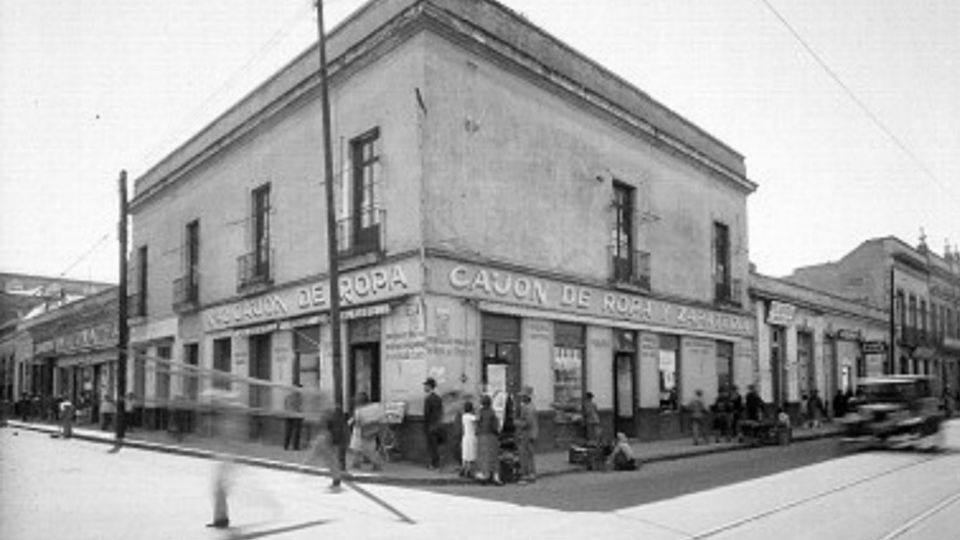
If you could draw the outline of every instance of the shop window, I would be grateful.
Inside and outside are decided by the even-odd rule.
[[[271,381],[271,361],[272,343],[271,334],[259,334],[249,336],[249,377],[266,381]],[[249,403],[252,408],[259,409],[270,409],[270,386],[250,383]]]
[[[559,410],[577,414],[581,408],[585,384],[585,337],[586,331],[585,326],[558,322],[554,326],[554,357],[553,361],[554,383],[554,405]]]
[[[722,341],[717,341],[717,387],[719,391],[729,391],[733,385],[733,343]]]
[[[815,379],[815,367],[813,355],[813,334],[809,332],[797,332],[797,349],[798,379],[800,395],[809,395],[812,389],[816,388]]]
[[[213,370],[227,374],[232,373],[232,339],[228,337],[213,340]],[[231,390],[231,380],[228,375],[220,376],[214,374],[212,382],[213,387],[226,390]]]
[[[198,396],[199,378],[199,372],[194,369],[186,369],[184,376],[184,394],[186,398],[192,401],[196,401]],[[184,361],[188,366],[195,367],[199,366],[199,345],[194,343],[184,345]]]
[[[785,396],[783,387],[785,380],[785,356],[786,352],[785,341],[785,328],[780,326],[770,326],[771,340],[770,358],[771,364],[771,381],[773,401],[776,404],[782,404]]]
[[[680,387],[679,382],[680,378],[679,363],[679,337],[661,335],[659,341],[659,377],[660,411],[678,411],[681,405],[680,396]]]
[[[292,384],[301,385],[307,388],[320,388],[320,355],[319,351],[320,339],[320,325],[313,325],[294,329],[294,364],[292,372]]]

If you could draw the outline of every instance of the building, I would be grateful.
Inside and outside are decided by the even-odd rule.
[[[889,347],[889,311],[864,302],[854,301],[790,282],[753,272],[750,277],[750,295],[758,324],[756,379],[761,397],[773,407],[783,407],[796,419],[799,415],[804,396],[810,396],[815,389],[828,403],[837,392],[855,392],[859,378],[883,374]]]
[[[757,187],[747,176],[742,156],[666,107],[496,2],[473,0],[380,0],[370,2],[331,32],[328,43],[344,330],[345,387],[348,399],[363,391],[376,401],[405,403],[408,433],[418,435],[425,377],[435,377],[441,392],[505,395],[530,385],[541,420],[543,445],[561,444],[577,433],[581,398],[588,391],[595,394],[606,428],[646,437],[673,437],[684,429],[680,405],[701,388],[711,400],[721,384],[752,381],[755,325],[744,285],[748,273],[746,197]],[[332,390],[327,253],[316,48],[311,48],[136,180],[132,203],[133,235],[131,339],[139,358],[164,358],[271,382]],[[160,401],[155,368],[149,361],[130,369],[131,382],[149,418]],[[279,410],[281,390],[266,388],[243,396],[257,409]],[[253,432],[267,439],[278,437],[278,422],[266,415]],[[411,435],[403,445],[410,453],[423,442]]]
[[[849,298],[857,298],[886,309],[890,317],[888,321],[888,340],[891,344],[884,369],[885,373],[925,374],[934,376],[939,382],[956,390],[960,384],[960,255],[947,247],[942,255],[934,253],[922,238],[916,248],[894,237],[883,237],[866,241],[836,262],[798,268],[788,279],[792,281],[827,290]]]

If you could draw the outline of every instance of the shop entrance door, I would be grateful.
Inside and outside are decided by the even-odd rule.
[[[351,347],[350,378],[350,402],[361,392],[365,393],[371,402],[377,402],[381,401],[380,388],[380,346],[379,342],[356,344]]]
[[[615,432],[622,432],[629,437],[636,437],[635,409],[636,397],[635,385],[636,377],[636,368],[634,354],[619,352],[614,355],[613,375],[614,387],[614,406],[615,410],[614,427]]]

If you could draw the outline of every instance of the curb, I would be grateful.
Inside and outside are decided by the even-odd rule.
[[[360,474],[345,472],[342,479],[349,482],[401,486],[437,486],[478,485],[473,480],[457,477],[404,477],[368,474]],[[739,444],[728,444],[712,446],[708,443],[701,448],[693,448],[680,452],[668,452],[640,458],[641,464],[672,461],[700,457],[707,455],[738,451],[750,450],[761,447]],[[241,464],[277,470],[327,477],[331,476],[327,469],[293,463],[283,462],[234,454],[222,454]],[[203,459],[216,459],[221,455],[211,451],[156,443],[134,439],[124,439],[121,446]],[[11,421],[7,423],[7,427],[18,428],[52,435],[59,432],[59,427]],[[573,474],[597,472],[581,466],[572,466],[568,468],[539,472],[538,478],[556,477]],[[792,442],[797,443],[840,436],[840,431],[825,431],[794,436]],[[115,441],[111,439],[75,432],[73,438],[81,440],[115,446]]]

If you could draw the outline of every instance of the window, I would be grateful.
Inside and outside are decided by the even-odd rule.
[[[634,236],[634,202],[635,190],[631,186],[618,182],[613,182],[614,195],[613,204],[615,221],[611,241],[611,247],[613,260],[614,280],[621,282],[630,281],[635,275],[636,269],[633,264],[633,257],[635,241]]]
[[[919,302],[919,310],[918,314],[919,318],[919,329],[921,334],[925,339],[927,336],[928,325],[927,322],[927,305],[925,300],[921,299]]]
[[[195,402],[198,397],[198,387],[199,371],[189,368],[184,370],[184,378],[183,382],[184,392],[184,396],[189,400]],[[199,345],[195,343],[184,345],[184,361],[188,366],[197,367],[199,364]]]
[[[171,357],[171,348],[168,346],[159,346],[157,349],[158,360],[156,362],[156,399],[161,402],[169,401],[170,397],[170,366],[169,362]]]
[[[678,411],[680,406],[679,369],[679,339],[674,336],[660,335],[659,354],[659,377],[660,411]]]
[[[269,276],[270,220],[270,184],[265,184],[253,190],[252,197],[253,202],[252,209],[253,255],[253,276]]]
[[[909,326],[912,330],[916,330],[918,327],[918,323],[917,298],[912,293],[909,297],[909,314],[908,312],[909,320]]]
[[[249,377],[267,381],[271,381],[271,359],[272,345],[271,334],[250,335],[249,342]],[[250,382],[249,405],[253,408],[270,409],[270,387]]]
[[[186,274],[188,291],[187,298],[191,301],[196,301],[198,297],[199,279],[199,229],[200,225],[199,220],[195,220],[186,225],[186,244],[185,248],[186,264]]]
[[[380,167],[379,128],[350,141],[350,156],[352,165],[349,189],[344,195],[344,204],[342,209],[344,220],[340,249],[351,254],[361,254],[382,249],[380,239],[382,215],[380,195]]]
[[[732,300],[730,260],[730,252],[729,229],[727,225],[719,222],[714,222],[713,238],[714,258],[714,271],[715,299],[718,301],[727,301]]]
[[[907,323],[907,314],[905,298],[905,294],[902,289],[898,289],[896,295],[896,303],[895,307],[897,320],[899,323],[901,334],[902,335]]]
[[[494,397],[498,392],[516,393],[521,389],[520,372],[520,352],[521,331],[519,318],[484,313],[482,317],[482,364],[481,381],[485,392]]]
[[[312,325],[294,329],[294,363],[292,371],[292,385],[302,385],[308,388],[319,388],[320,384],[319,354],[320,336],[320,325]]]
[[[585,346],[586,328],[581,325],[557,322],[554,326],[554,356],[553,360],[554,382],[554,403],[562,410],[568,412],[579,413],[581,409],[585,383],[584,375],[585,371]]]
[[[146,375],[146,351],[142,349],[134,349],[133,353],[134,359],[133,363],[134,367],[134,393],[135,397],[138,401],[142,401],[145,397]]]
[[[232,372],[232,342],[230,337],[215,339],[213,342],[213,369],[228,374]],[[228,390],[231,388],[230,376],[218,376],[214,375],[212,383],[213,387]]]
[[[136,284],[136,291],[132,308],[134,316],[143,317],[147,315],[148,254],[148,250],[147,246],[140,246],[137,251]]]
[[[733,385],[733,343],[722,341],[717,341],[717,362],[718,390],[722,391],[731,389]]]

